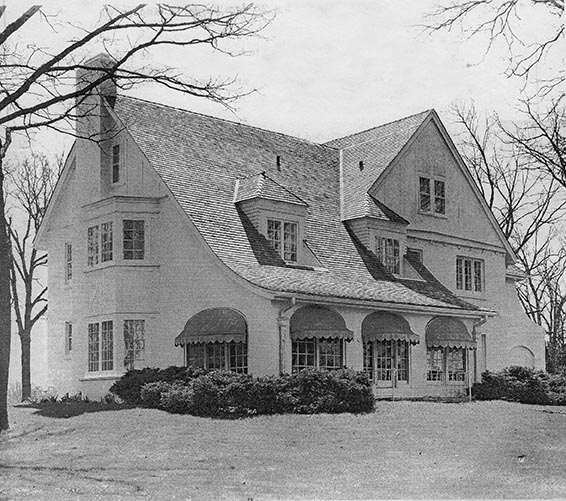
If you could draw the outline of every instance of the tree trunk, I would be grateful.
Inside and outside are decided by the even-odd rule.
[[[9,428],[8,415],[8,381],[10,356],[11,338],[11,305],[10,282],[10,266],[11,252],[5,216],[5,209],[3,159],[0,154],[0,431],[5,430]]]
[[[20,333],[21,349],[21,373],[22,387],[21,398],[22,402],[28,399],[31,395],[31,372],[30,368],[31,364],[31,359],[30,355],[31,351],[31,333],[28,331]]]

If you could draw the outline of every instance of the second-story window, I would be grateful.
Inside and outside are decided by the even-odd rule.
[[[101,224],[101,262],[104,262],[112,260],[113,254],[113,235],[112,222],[109,222]]]
[[[143,260],[145,256],[145,224],[144,220],[123,220],[123,256],[125,260]]]
[[[267,237],[272,246],[285,261],[290,262],[297,262],[298,234],[298,224],[294,222],[282,221],[283,220],[267,219]]]
[[[98,225],[88,228],[87,235],[87,266],[93,266],[99,263],[99,229]]]
[[[425,177],[419,177],[419,210],[422,212],[428,212],[436,214],[446,214],[446,209],[445,182],[441,180],[435,180]]]
[[[456,262],[456,289],[459,290],[480,293],[484,290],[483,282],[484,278],[483,261],[465,257],[457,257]]]
[[[388,271],[393,274],[400,274],[400,247],[399,240],[391,238],[380,237],[376,237],[376,254],[378,258]]]
[[[107,222],[100,225],[93,226],[88,228],[87,239],[87,265],[92,266],[109,261],[113,260],[113,237],[112,222]]]
[[[118,183],[120,180],[120,145],[113,145],[112,150],[112,183]]]

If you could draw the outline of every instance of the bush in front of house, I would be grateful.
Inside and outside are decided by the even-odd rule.
[[[489,400],[498,399],[531,404],[554,405],[566,405],[566,374],[556,374],[550,375],[543,371],[519,366],[512,366],[497,372],[485,371],[482,375],[482,382],[473,385],[473,396],[478,400]]]
[[[253,378],[252,376],[223,371],[212,371],[202,375],[184,380],[166,381],[153,381],[145,384],[140,391],[140,405],[161,409],[171,412],[213,417],[234,417],[265,414],[295,413],[308,414],[314,413],[371,412],[374,408],[374,399],[370,381],[364,374],[350,370],[327,371],[319,370],[304,370],[292,375],[272,376]]]

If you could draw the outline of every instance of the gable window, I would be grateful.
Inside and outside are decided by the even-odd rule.
[[[124,320],[124,328],[123,332],[124,336],[125,350],[124,365],[129,369],[133,369],[136,361],[140,361],[144,359],[145,347],[145,320],[139,320]]]
[[[309,338],[293,340],[292,345],[292,371],[296,372],[303,369],[314,368],[329,370],[334,370],[342,368],[344,364],[343,353],[344,353],[343,344],[343,340],[339,338]]]
[[[380,237],[376,237],[376,255],[389,273],[396,274],[400,274],[400,247],[399,240],[391,238]]]
[[[267,219],[267,238],[276,252],[287,262],[297,262],[298,232],[298,223],[286,221],[271,219]]]
[[[113,321],[104,321],[100,323],[94,323],[88,324],[88,372],[108,371],[113,369]]]
[[[483,292],[484,288],[483,282],[484,278],[483,261],[481,260],[464,257],[457,257],[456,262],[456,289],[459,290],[479,293]]]
[[[186,366],[196,368],[202,368],[210,370],[227,370],[243,374],[247,374],[247,343],[243,342],[226,342],[220,343],[199,343],[186,345]]]
[[[118,183],[120,180],[120,145],[113,145],[112,150],[112,183]]]
[[[68,322],[65,322],[65,352],[69,354],[72,350],[72,323]]]
[[[419,177],[419,208],[421,212],[431,212],[435,214],[446,214],[446,209],[445,182],[441,180],[432,180],[431,178],[423,177]]]
[[[69,282],[72,278],[72,245],[68,243],[66,244],[65,245],[65,280]]]
[[[112,222],[107,222],[100,225],[93,226],[88,228],[87,241],[87,265],[90,266],[113,260],[113,237]]]
[[[123,256],[125,260],[143,260],[145,255],[145,220],[123,220]]]

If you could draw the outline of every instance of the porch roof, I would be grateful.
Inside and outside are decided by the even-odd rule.
[[[245,342],[247,334],[247,325],[245,319],[241,313],[231,308],[211,308],[200,312],[191,317],[180,334],[175,339],[175,346],[190,344],[222,342]]]
[[[427,347],[436,348],[467,348],[476,349],[476,343],[468,331],[464,323],[460,320],[454,318],[444,317],[435,317],[428,324],[426,330],[426,341]]]

